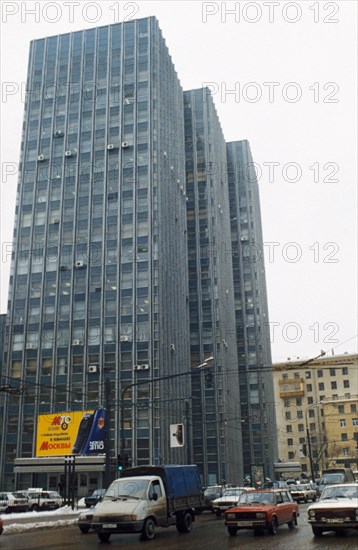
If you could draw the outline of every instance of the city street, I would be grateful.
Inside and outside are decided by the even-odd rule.
[[[307,550],[324,550],[328,549],[347,550],[357,546],[358,542],[358,531],[349,531],[346,536],[337,536],[332,533],[325,534],[322,538],[318,539],[313,537],[311,529],[307,521],[307,504],[300,506],[299,526],[291,532],[286,525],[279,528],[276,536],[265,535],[255,536],[251,531],[240,531],[236,537],[230,537],[225,527],[223,518],[219,518],[207,512],[197,517],[190,534],[179,534],[174,527],[166,529],[158,529],[156,537],[153,541],[141,542],[138,535],[113,535],[109,544],[99,542],[95,534],[82,535],[77,526],[62,528],[41,529],[35,531],[9,535],[3,534],[0,538],[0,550],[60,550],[65,549],[88,550],[109,547],[135,550],[142,548],[160,550],[174,549],[187,550],[227,549],[243,547],[247,549],[264,550],[297,550],[305,548]]]

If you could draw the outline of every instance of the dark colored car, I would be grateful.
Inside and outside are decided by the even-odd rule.
[[[101,501],[106,491],[106,489],[96,489],[93,493],[92,495],[85,497],[85,504],[87,508],[89,508],[96,505],[99,501]]]
[[[230,536],[235,536],[240,529],[252,529],[256,533],[267,529],[270,534],[276,535],[278,526],[286,523],[291,530],[297,525],[297,518],[299,514],[298,504],[293,501],[289,490],[283,489],[263,489],[247,492],[241,495],[239,502],[236,506],[225,512],[225,522]]]
[[[216,485],[214,486],[210,486],[205,489],[204,494],[204,505],[203,510],[209,510],[213,511],[213,507],[212,504],[214,500],[218,498],[223,496],[223,494],[225,487],[221,485]]]

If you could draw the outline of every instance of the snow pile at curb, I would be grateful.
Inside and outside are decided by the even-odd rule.
[[[20,523],[14,523],[7,525],[5,525],[4,530],[4,535],[33,530],[42,529],[70,526],[71,525],[75,525],[78,519],[68,519],[66,520],[60,520],[48,522]]]

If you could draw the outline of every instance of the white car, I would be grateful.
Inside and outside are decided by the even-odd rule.
[[[29,506],[31,511],[55,510],[63,506],[63,499],[59,493],[55,491],[33,490],[29,489],[26,494],[29,500]]]
[[[223,496],[213,500],[212,505],[212,509],[216,516],[220,517],[221,513],[230,508],[236,506],[239,500],[241,495],[249,490],[249,488],[239,487],[234,488],[229,488],[224,491]]]
[[[318,537],[322,536],[323,532],[330,531],[341,533],[348,529],[358,529],[358,483],[344,483],[346,484],[333,485],[326,487],[323,491],[320,500],[308,507],[308,521],[311,525],[314,536]]]
[[[29,507],[29,501],[26,495],[20,491],[15,493],[7,492],[0,492],[0,513],[6,513],[6,514],[14,512],[24,512],[28,511]]]

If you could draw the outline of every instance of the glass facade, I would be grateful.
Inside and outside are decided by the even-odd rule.
[[[273,438],[268,436],[274,422],[272,381],[267,366],[271,364],[263,258],[253,262],[252,249],[245,246],[246,241],[262,245],[257,179],[246,181],[239,166],[252,161],[247,142],[225,143],[213,101],[207,88],[183,92],[156,19],[152,17],[32,41],[30,48],[11,271],[2,374],[4,380],[23,388],[20,394],[1,394],[0,486],[5,490],[58,483],[55,475],[32,477],[30,470],[14,470],[15,460],[34,460],[37,415],[93,409],[104,406],[108,409],[111,466],[123,449],[133,465],[168,463],[198,463],[204,485],[228,482],[240,484],[251,466],[265,464],[268,474],[277,455]],[[170,424],[185,424],[185,446],[172,449]],[[195,371],[208,357],[213,357],[207,368]],[[81,474],[79,487],[88,483]]]
[[[182,190],[185,179],[183,105],[182,90],[156,18],[139,20],[37,40],[31,42],[21,153],[21,173],[18,190],[14,239],[16,243],[11,273],[4,369],[7,376],[23,381],[25,391],[22,396],[6,396],[2,431],[5,439],[1,459],[5,488],[12,485],[14,458],[34,456],[37,414],[89,409],[103,405],[105,380],[110,380],[110,428],[111,456],[116,457],[120,447],[120,429],[123,422],[126,447],[131,463],[188,462],[184,449],[169,449],[169,424],[183,421],[190,384],[189,376],[153,383],[153,378],[179,373],[190,369],[187,277],[183,277],[182,266],[187,264],[186,233],[186,200]],[[124,394],[124,418],[120,419],[122,391],[131,384],[136,384]]]
[[[242,479],[240,403],[238,397],[238,380],[232,268],[230,226],[230,210],[226,171],[226,146],[213,101],[207,88],[184,92],[184,108],[187,192],[189,301],[190,309],[190,345],[192,365],[199,364],[210,356],[214,357],[212,373],[192,376],[193,445],[193,459],[201,470],[205,484],[214,484],[226,480],[239,484]]]
[[[276,438],[271,433],[276,433],[275,404],[272,371],[268,310],[265,275],[259,192],[253,160],[248,142],[246,140],[227,143],[228,173],[228,180],[230,200],[230,210],[236,325],[236,335],[238,358],[240,403],[241,407],[242,451],[245,475],[250,475],[252,466],[264,465],[266,475],[274,478],[273,463],[278,455]]]

